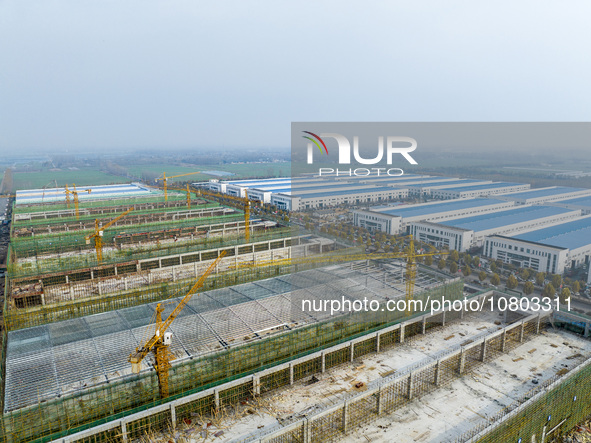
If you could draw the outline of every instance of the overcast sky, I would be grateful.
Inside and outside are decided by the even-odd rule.
[[[590,3],[586,1],[440,1],[280,1],[24,0],[0,0],[0,154],[29,152],[37,148],[51,151],[203,146],[289,146],[291,121],[591,121]]]

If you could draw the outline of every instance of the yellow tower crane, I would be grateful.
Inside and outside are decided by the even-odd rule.
[[[245,231],[245,242],[248,243],[250,242],[250,219],[251,201],[248,197],[248,194],[245,192],[246,197],[233,196],[226,194],[220,194],[200,189],[199,188],[196,195],[203,195],[213,197],[219,199],[225,199],[235,201],[240,203],[244,211]]]
[[[95,232],[91,235],[85,237],[86,244],[90,244],[91,239],[94,238],[95,243],[95,247],[98,265],[102,262],[102,251],[103,243],[102,239],[104,231],[114,224],[116,222],[128,214],[133,210],[133,206],[126,211],[120,215],[103,226],[99,226],[99,221],[97,218],[95,221]]]
[[[216,260],[209,266],[205,272],[193,286],[174,309],[165,321],[162,320],[162,312],[165,310],[161,303],[157,303],[155,314],[155,330],[153,336],[146,341],[142,346],[136,348],[135,352],[131,353],[128,360],[132,365],[132,373],[140,373],[142,360],[151,352],[155,355],[155,367],[159,384],[159,389],[161,398],[166,398],[169,394],[168,377],[173,357],[169,350],[172,339],[172,333],[166,332],[171,324],[184,308],[196,291],[203,286],[206,279],[222,258],[226,255],[226,251],[222,251]]]
[[[80,192],[76,190],[76,186],[74,183],[73,186],[74,190],[70,190],[67,185],[65,185],[66,201],[69,209],[70,202],[69,195],[70,194],[74,195],[75,213],[77,221],[79,218],[79,201],[78,197],[79,193]],[[86,189],[83,191],[79,191],[81,192],[86,192],[90,194],[91,193],[91,189]]]
[[[163,188],[165,197],[165,201],[167,201],[167,183],[169,179],[186,176],[192,175],[200,173],[200,171],[195,171],[197,172],[194,172],[182,174],[170,176],[166,176],[165,172],[163,172],[162,177],[157,178],[156,181],[162,181],[163,183]]]

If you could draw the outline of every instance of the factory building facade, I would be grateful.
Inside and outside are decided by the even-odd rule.
[[[417,221],[440,221],[460,217],[487,213],[513,207],[514,203],[500,200],[480,198],[481,199],[465,199],[442,202],[434,202],[422,204],[391,207],[373,208],[369,211],[361,210],[353,211],[353,219],[354,225],[373,231],[381,231],[393,235],[405,232],[409,223]]]
[[[471,248],[482,246],[486,237],[492,235],[510,235],[577,218],[582,214],[580,210],[570,210],[549,206],[522,206],[517,208],[481,215],[450,220],[436,224],[428,222],[414,222],[410,224],[409,232],[419,240],[442,246],[448,246],[459,251],[465,251]]]
[[[483,251],[483,255],[522,267],[529,267],[537,271],[561,274],[567,269],[589,264],[591,253],[591,216],[586,216],[575,220],[561,223],[513,236],[502,236],[494,235],[486,238]]]

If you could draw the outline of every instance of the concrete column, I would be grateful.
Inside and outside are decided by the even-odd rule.
[[[380,342],[381,336],[379,332],[377,332],[376,335],[376,352],[379,353],[380,351]]]
[[[422,334],[424,335],[426,332],[426,317],[423,317],[422,324]]]
[[[101,281],[98,281],[98,290],[99,296],[102,296],[102,288]]]
[[[65,275],[65,281],[67,285],[69,282],[69,276],[67,275]]]
[[[460,360],[459,365],[458,372],[460,375],[464,373],[465,365],[465,351],[463,347],[461,350],[460,356]]]
[[[348,431],[348,403],[346,400],[343,405],[343,413],[342,420],[343,432],[345,435]]]
[[[174,264],[171,268],[172,274],[172,281],[175,282],[176,282],[176,275],[175,268]]]
[[[176,428],[176,410],[173,402],[172,404],[171,402],[170,406],[171,422],[173,430]]]
[[[117,266],[114,266],[114,275],[117,276],[118,274]]]
[[[539,314],[538,315],[536,326],[536,334],[539,334],[540,330],[541,313]]]
[[[304,423],[303,434],[303,439],[304,443],[311,443],[311,425],[310,421],[306,418]]]
[[[522,320],[520,331],[520,337],[519,339],[520,343],[523,343],[524,337],[525,324]]]
[[[293,363],[290,363],[289,366],[289,371],[290,385],[293,385],[294,383],[294,367]]]
[[[260,376],[256,374],[254,375],[253,376],[253,393],[255,396],[259,396],[260,394]]]
[[[441,362],[442,361],[438,360],[435,366],[434,383],[435,386],[439,386],[440,385],[441,373],[441,366],[440,368]]]
[[[122,441],[125,443],[129,442],[128,441],[127,430],[126,426],[126,422],[122,421],[121,424],[121,429]]]
[[[326,356],[325,351],[322,351],[321,354],[321,372],[324,373],[326,369]]]
[[[501,337],[502,337],[501,343],[501,347],[500,351],[504,353],[505,352],[506,344],[506,329],[504,329]]]
[[[487,356],[487,339],[483,340],[481,347],[481,361],[484,362]]]
[[[354,360],[354,344],[352,341],[350,344],[350,361],[353,362]]]
[[[220,403],[219,392],[216,388],[216,390],[214,390],[214,406],[216,411],[220,409]]]
[[[446,311],[443,311],[442,314],[442,326],[445,326],[446,320]]]
[[[404,343],[405,327],[404,323],[403,325],[402,323],[400,326],[400,332],[399,336],[400,343]]]
[[[413,397],[414,383],[413,377],[414,373],[412,371],[409,375],[408,384],[407,396],[409,400],[412,400]]]
[[[124,277],[124,289],[127,290],[128,290],[128,278],[126,277]]]
[[[158,258],[159,268],[162,268],[162,261],[163,260],[159,259]]]

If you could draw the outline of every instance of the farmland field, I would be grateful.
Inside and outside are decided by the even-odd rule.
[[[14,172],[13,176],[14,190],[31,189],[41,188],[45,186],[50,187],[55,187],[54,179],[60,187],[67,183],[68,184],[74,183],[81,186],[90,185],[97,185],[119,183],[127,183],[131,180],[126,177],[113,175],[102,172],[96,169],[80,169],[78,170],[64,170],[56,171],[46,170],[38,172]]]

